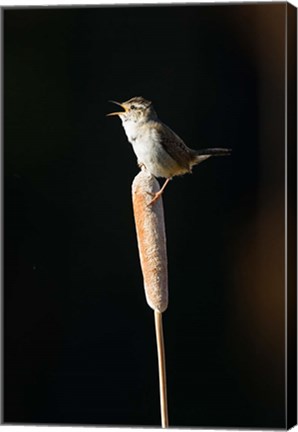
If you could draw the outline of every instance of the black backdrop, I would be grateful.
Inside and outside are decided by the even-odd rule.
[[[130,194],[131,181],[138,171],[134,155],[118,119],[105,117],[113,108],[108,99],[123,101],[139,94],[153,101],[160,118],[177,132],[193,148],[222,146],[234,149],[231,157],[208,160],[194,170],[193,175],[175,179],[167,188],[164,197],[168,245],[170,304],[164,316],[167,363],[170,425],[174,426],[281,427],[285,426],[284,395],[284,235],[284,41],[285,3],[252,5],[8,9],[4,11],[4,153],[5,170],[4,219],[5,256],[4,291],[4,421],[12,423],[30,423],[144,425],[160,425],[157,365],[153,313],[145,302],[139,265]]]

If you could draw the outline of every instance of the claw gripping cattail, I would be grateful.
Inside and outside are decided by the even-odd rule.
[[[166,241],[163,206],[161,197],[151,206],[152,196],[159,191],[159,183],[152,175],[147,172],[142,170],[135,178],[132,185],[132,196],[140,259],[143,276],[144,286],[147,303],[153,309],[159,312],[164,312],[168,305],[168,286],[167,263]]]

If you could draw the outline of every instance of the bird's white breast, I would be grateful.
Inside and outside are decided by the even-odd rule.
[[[137,122],[128,120],[122,122],[126,134],[129,142],[130,142],[137,157],[139,163],[143,164],[150,173],[157,177],[163,177],[167,178],[173,176],[176,169],[176,163],[167,153],[159,141],[159,138],[154,128],[147,124],[141,125]]]
[[[138,124],[137,122],[129,120],[123,120],[122,118],[122,124],[128,139],[131,144],[136,138],[138,134],[138,128],[139,130]]]

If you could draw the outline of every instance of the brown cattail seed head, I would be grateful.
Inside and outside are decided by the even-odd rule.
[[[161,196],[155,203],[150,204],[155,193],[159,191],[159,183],[153,176],[143,169],[135,178],[132,185],[132,192],[133,206],[136,228],[140,260],[143,276],[144,286],[147,303],[153,309],[159,312],[164,312],[168,305],[168,283],[167,264],[166,241],[164,218],[163,205]]]

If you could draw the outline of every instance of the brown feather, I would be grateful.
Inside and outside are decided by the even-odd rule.
[[[181,138],[166,125],[155,120],[151,126],[155,128],[156,132],[159,136],[160,143],[163,147],[166,152],[170,155],[172,159],[176,161],[178,165],[185,169],[186,171],[190,171],[195,158],[195,152],[186,145]]]

